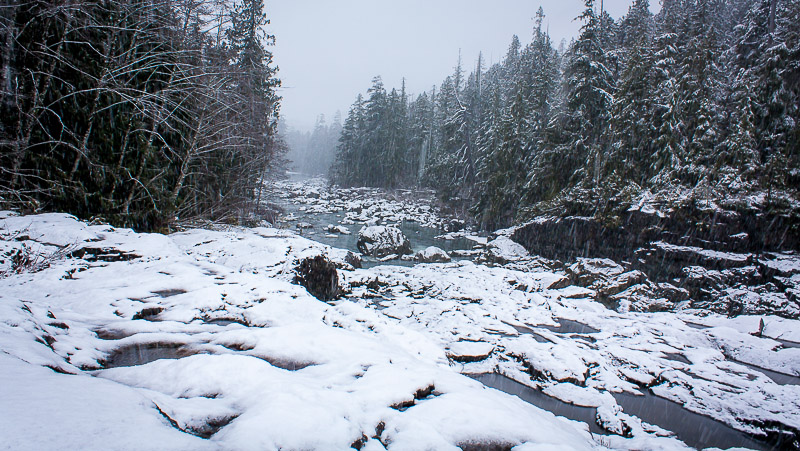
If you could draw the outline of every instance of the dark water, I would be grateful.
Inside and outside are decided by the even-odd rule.
[[[687,364],[691,364],[691,363],[683,354],[677,353],[664,353],[664,354],[668,360],[676,361],[682,363]]]
[[[489,387],[494,388],[509,394],[517,396],[522,400],[548,411],[558,416],[562,416],[574,420],[584,422],[588,425],[591,432],[597,434],[607,434],[596,422],[596,409],[594,408],[577,406],[573,404],[566,403],[556,398],[549,396],[538,390],[533,389],[505,376],[494,373],[487,373],[485,374],[469,374],[468,376],[480,382]]]
[[[675,433],[677,437],[688,445],[697,448],[717,447],[722,449],[741,447],[759,450],[780,450],[780,445],[773,446],[750,436],[713,419],[687,410],[678,404],[647,392],[640,396],[628,394],[612,394],[625,413],[636,416],[644,421]],[[566,403],[499,374],[490,373],[468,375],[485,385],[519,397],[521,399],[556,415],[587,423],[592,433],[607,434],[596,422],[596,409]]]
[[[175,296],[177,295],[186,293],[188,291],[181,289],[165,289],[167,290],[161,290],[151,292],[161,297],[164,298]]]
[[[778,384],[783,385],[800,385],[800,377],[779,372],[767,369],[750,364],[735,360],[731,360],[737,363],[747,367],[752,370],[763,374]]]
[[[800,348],[800,343],[784,340],[777,338],[771,338],[781,343],[782,344],[784,348]]]
[[[177,359],[199,353],[185,347],[183,344],[169,343],[147,343],[125,346],[117,349],[110,355],[105,364],[105,368],[125,367],[143,365],[161,359]]]
[[[689,411],[676,403],[647,392],[641,396],[629,394],[612,394],[625,413],[636,416],[646,422],[676,433],[677,437],[690,446],[697,448],[717,447],[723,449],[739,447],[761,450],[773,450],[779,448],[752,437],[725,424],[706,416]]]
[[[145,343],[126,346],[116,349],[105,362],[104,368],[128,367],[148,364],[157,360],[166,359],[179,359],[203,352],[191,349],[184,344],[174,343]],[[253,357],[263,360],[276,367],[291,371],[299,370],[317,364],[312,362],[287,360],[265,356],[247,354]],[[233,351],[247,350],[230,347]]]
[[[747,367],[754,371],[764,374],[778,384],[783,385],[800,385],[800,376],[791,375],[767,369],[743,362],[737,360],[729,359],[730,360]],[[778,342],[785,348],[796,348],[800,347],[800,344],[778,338],[766,337],[765,335],[764,339],[770,339]],[[712,326],[706,326],[694,323],[686,322],[685,324],[690,327],[701,330],[710,328]]]
[[[304,206],[288,202],[280,205],[285,208],[287,214],[293,214],[296,219],[286,223],[287,227],[308,238],[333,247],[359,252],[357,246],[358,232],[365,224],[343,224],[339,222],[345,218],[345,212],[331,213],[309,213],[299,210]],[[408,237],[414,254],[430,246],[439,247],[450,254],[454,250],[472,250],[476,243],[465,238],[458,238],[450,240],[434,238],[445,232],[437,228],[423,227],[418,222],[404,221],[396,226]],[[370,267],[383,264],[412,266],[415,262],[397,259],[386,262],[382,262],[370,257],[363,257],[363,267]],[[352,233],[348,235],[335,233],[329,233],[326,229],[329,224],[345,227]],[[299,229],[295,226],[300,222],[304,222],[312,225],[311,229]],[[451,255],[454,261],[462,258]]]
[[[542,325],[537,326],[551,331],[556,333],[573,334],[590,334],[599,332],[599,330],[585,324],[576,321],[560,318],[556,318],[556,320],[559,324],[558,326]]]
[[[556,318],[556,322],[560,323],[556,326],[548,325],[528,325],[522,326],[505,323],[513,328],[519,333],[532,335],[536,341],[543,342],[547,342],[548,340],[538,334],[535,329],[540,328],[548,330],[555,333],[566,334],[580,334],[582,335],[596,333],[600,331],[580,322],[561,318]]]
[[[246,321],[242,319],[228,318],[219,318],[203,321],[206,324],[212,324],[223,327],[234,324],[238,324],[243,326],[248,327],[248,325]]]

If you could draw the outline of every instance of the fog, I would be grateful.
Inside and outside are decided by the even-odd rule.
[[[306,131],[312,130],[319,113],[331,118],[338,109],[344,116],[358,93],[366,90],[374,76],[381,75],[387,87],[399,87],[404,77],[410,93],[417,94],[439,84],[455,68],[460,50],[465,68],[473,67],[481,50],[488,64],[498,62],[504,55],[513,35],[517,34],[524,45],[531,40],[534,14],[541,4],[546,15],[544,24],[549,30],[555,46],[562,40],[567,41],[577,34],[582,23],[574,20],[584,7],[581,0],[568,0],[533,2],[526,0],[497,0],[492,2],[472,0],[412,0],[400,2],[357,0],[330,1],[308,0],[275,0],[266,2],[266,11],[271,21],[270,32],[276,34],[277,44],[272,48],[282,82],[282,114],[290,127]],[[625,14],[631,2],[627,0],[605,0],[604,8],[616,19]],[[655,12],[660,5],[654,0],[651,9]]]

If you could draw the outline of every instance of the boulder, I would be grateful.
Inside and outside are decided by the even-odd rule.
[[[349,229],[343,226],[334,225],[332,224],[328,224],[326,228],[326,231],[330,233],[334,233],[339,234],[348,235],[351,233]]]
[[[363,254],[372,256],[377,258],[381,258],[392,254],[401,255],[411,254],[412,250],[408,238],[403,234],[401,230],[395,227],[385,226],[365,226],[359,231],[357,245],[359,251]]]
[[[425,249],[417,253],[414,258],[417,262],[428,263],[447,262],[451,261],[451,257],[443,250],[434,246],[430,246]]]
[[[466,224],[462,221],[457,219],[452,219],[445,224],[444,225],[444,230],[447,232],[455,232],[459,231],[464,230]]]
[[[633,270],[617,275],[597,290],[598,296],[603,296],[607,297],[616,295],[625,291],[630,287],[648,282],[645,274],[637,270]]]
[[[553,290],[566,288],[572,284],[570,278],[563,276],[558,276],[558,278],[556,279],[547,286],[547,289],[551,289]]]
[[[609,281],[622,274],[625,273],[625,269],[620,265],[610,259],[600,258],[578,258],[576,262],[567,268],[566,273],[577,285],[593,289],[597,289],[605,285]]]
[[[640,312],[655,312],[671,310],[675,305],[667,299],[662,297],[658,297],[653,284],[637,284],[609,297],[609,300],[615,303],[618,311],[623,312],[633,311]]]
[[[293,281],[305,287],[311,295],[322,301],[328,301],[336,298],[340,295],[339,279],[335,263],[331,261],[323,255],[314,256],[303,259],[295,269],[296,274]]]
[[[499,236],[495,239],[488,242],[486,252],[486,259],[491,262],[501,264],[503,264],[519,260],[530,257],[530,255],[524,247],[516,242],[505,236]]]
[[[491,355],[495,348],[493,345],[485,342],[477,342],[463,341],[452,343],[449,347],[447,354],[447,357],[455,361],[464,363],[481,361],[486,359]]]
[[[348,251],[344,259],[345,263],[350,265],[354,268],[358,269],[362,267],[362,263],[361,256],[358,254]]]
[[[689,293],[686,289],[677,287],[669,283],[664,282],[656,284],[658,288],[657,292],[658,296],[664,298],[668,299],[671,303],[677,303],[685,301],[689,299]]]

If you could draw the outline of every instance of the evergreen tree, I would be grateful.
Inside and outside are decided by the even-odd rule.
[[[635,0],[621,24],[622,43],[624,65],[618,83],[618,89],[612,105],[610,164],[605,170],[625,180],[631,180],[642,186],[648,177],[647,167],[654,149],[653,140],[656,136],[653,118],[654,112],[652,103],[655,87],[651,82],[655,77],[655,57],[653,49],[653,31],[654,25],[648,0]]]
[[[648,0],[633,0],[627,15],[617,22],[592,0],[586,0],[580,19],[584,22],[577,40],[556,52],[542,26],[544,11],[538,10],[531,43],[524,47],[514,36],[504,60],[485,69],[480,55],[475,70],[465,77],[460,58],[454,70],[429,97],[426,93],[408,105],[404,93],[372,86],[361,133],[343,132],[339,161],[345,161],[351,153],[370,163],[338,168],[339,174],[350,174],[350,182],[389,186],[421,183],[434,188],[455,208],[466,207],[483,228],[501,227],[540,213],[606,215],[646,190],[666,193],[687,191],[706,196],[759,189],[784,193],[800,182],[798,147],[800,99],[798,51],[798,0],[760,0],[752,5],[746,0],[663,0],[660,13],[651,15]]]
[[[564,76],[567,89],[567,104],[568,112],[567,125],[568,140],[563,148],[567,162],[566,166],[576,180],[583,180],[592,186],[599,183],[602,166],[607,156],[608,148],[605,137],[610,119],[610,107],[613,100],[614,84],[613,73],[607,66],[607,60],[602,44],[604,37],[601,21],[594,12],[594,0],[585,0],[585,11],[577,18],[584,21],[580,36],[572,46]]]

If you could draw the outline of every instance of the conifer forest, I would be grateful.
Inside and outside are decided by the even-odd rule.
[[[346,118],[331,175],[335,184],[398,187],[420,185],[435,188],[443,197],[463,206],[485,230],[506,227],[541,214],[607,215],[646,191],[665,194],[667,204],[676,200],[675,193],[693,189],[698,200],[720,200],[734,193],[791,191],[796,199],[800,180],[800,1],[664,0],[658,15],[651,14],[648,0],[635,0],[625,16],[615,20],[589,0],[577,19],[583,23],[579,36],[566,47],[556,48],[542,25],[545,12],[539,9],[531,43],[523,47],[515,35],[502,62],[487,67],[480,57],[473,64],[458,60],[453,74],[427,92],[410,99],[403,87],[388,89],[377,76],[364,96],[359,95]]]
[[[203,451],[353,450],[368,451],[655,451],[722,450],[800,451],[800,0],[0,0],[0,448],[16,451],[84,450]]]

